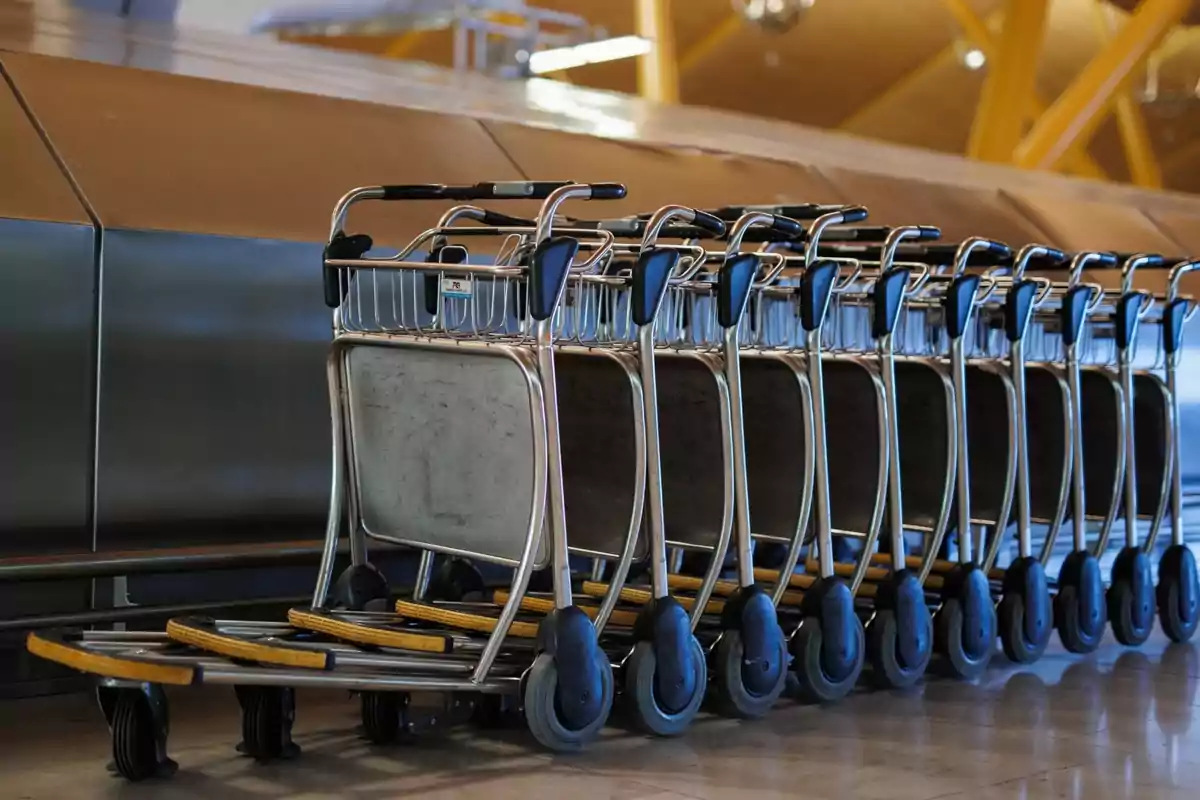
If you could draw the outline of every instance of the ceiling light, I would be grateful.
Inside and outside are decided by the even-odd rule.
[[[985,65],[987,60],[984,52],[977,48],[970,48],[963,53],[962,60],[965,67],[970,70],[975,71],[980,69]]]
[[[572,46],[551,49],[530,53],[528,61],[528,69],[533,74],[544,74],[586,65],[646,55],[652,50],[652,42],[642,37],[630,35],[590,42]]]

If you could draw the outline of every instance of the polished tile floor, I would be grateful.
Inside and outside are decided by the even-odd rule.
[[[613,729],[587,754],[570,757],[547,756],[520,733],[486,734],[464,730],[405,747],[374,749],[355,737],[356,704],[334,693],[300,695],[296,738],[306,751],[297,761],[261,767],[232,753],[239,723],[231,690],[214,688],[174,695],[171,748],[182,769],[171,781],[130,786],[105,774],[108,740],[100,714],[87,696],[75,696],[0,704],[0,798],[220,798],[224,800],[419,797],[423,800],[481,797],[498,800],[611,798],[615,800],[884,798],[962,800],[1081,798],[1191,799],[1200,797],[1200,724],[1194,724],[1200,684],[1200,647],[1170,647],[1157,637],[1137,652],[1110,643],[1091,658],[1072,657],[1054,647],[1035,668],[1012,668],[1000,656],[984,680],[971,686],[934,678],[910,695],[863,691],[834,708],[782,705],[766,720],[750,724],[704,717],[684,739],[654,742]]]

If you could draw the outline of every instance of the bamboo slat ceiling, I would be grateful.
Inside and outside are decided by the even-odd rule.
[[[818,0],[793,30],[773,35],[747,22],[695,59],[688,52],[734,14],[729,0],[675,0],[673,19],[677,51],[682,61],[681,94],[683,102],[779,118],[951,153],[964,153],[984,72],[967,70],[957,56],[966,45],[962,32],[942,0]],[[1054,99],[1102,45],[1091,0],[1052,0],[1040,61],[1038,88],[1043,98]],[[1161,102],[1142,105],[1166,188],[1200,193],[1200,98],[1185,102]],[[1160,80],[1163,91],[1194,90],[1200,77],[1200,26],[1176,29],[1163,44]],[[616,36],[634,32],[634,0],[533,0],[537,6],[579,13]],[[635,65],[629,60],[571,70],[570,80],[578,85],[628,92],[636,91]],[[1129,175],[1116,125],[1108,118],[1090,144],[1090,153],[1114,180],[1127,181]],[[448,33],[430,33],[411,44],[404,57],[444,64],[451,60]],[[998,20],[1002,0],[968,0],[983,20]],[[358,39],[339,43],[357,49],[386,49],[388,41]],[[1116,25],[1125,19],[1125,11],[1111,12]],[[1120,0],[1117,6],[1129,6],[1135,0]]]

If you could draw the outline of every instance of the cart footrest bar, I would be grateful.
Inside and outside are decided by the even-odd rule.
[[[333,653],[294,648],[273,644],[266,644],[221,633],[212,621],[198,618],[170,619],[165,630],[171,640],[227,657],[265,664],[321,670],[333,669],[335,658]]]
[[[324,634],[355,644],[429,653],[446,654],[452,652],[453,642],[451,637],[437,634],[397,630],[377,625],[371,625],[343,620],[328,612],[294,608],[288,611],[288,622],[297,628]]]
[[[201,668],[182,664],[162,664],[135,657],[110,655],[91,651],[53,634],[31,633],[26,638],[26,648],[32,655],[86,673],[106,678],[170,685],[190,685],[200,683]]]
[[[552,600],[541,597],[527,597],[522,599],[520,607],[522,611],[540,614],[547,614],[554,610],[555,606]],[[632,627],[636,620],[637,614],[631,611],[615,609],[609,618],[609,623],[625,627]],[[600,607],[595,605],[577,605],[581,610],[593,620],[597,617]],[[498,606],[508,602],[509,592],[502,590],[496,590],[493,595],[493,600]]]
[[[443,608],[433,605],[402,600],[396,602],[396,612],[409,619],[431,622],[453,628],[484,633],[493,633],[499,620],[494,617]],[[519,638],[536,638],[538,629],[537,623],[525,621],[514,621],[507,634]]]

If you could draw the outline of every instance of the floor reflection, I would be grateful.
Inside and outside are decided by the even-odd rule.
[[[85,696],[0,704],[0,746],[6,754],[3,796],[36,798],[138,796],[159,798],[366,797],[420,796],[424,800],[459,798],[602,798],[670,800],[680,798],[899,798],[903,800],[966,800],[1139,798],[1181,800],[1200,796],[1200,735],[1193,724],[1200,678],[1200,649],[1172,646],[1158,636],[1137,652],[1109,643],[1088,659],[1072,656],[1053,646],[1038,665],[1015,668],[998,655],[992,669],[974,685],[933,678],[909,694],[863,690],[833,708],[783,704],[767,719],[754,724],[704,717],[684,739],[652,742],[614,726],[594,750],[577,757],[552,757],[539,751],[522,732],[461,731],[408,747],[378,750],[355,736],[356,705],[333,693],[301,694],[296,738],[306,751],[297,762],[260,767],[232,753],[238,722],[231,692],[219,689],[174,694],[172,752],[181,764],[181,773],[168,783],[131,787],[103,775],[109,741],[98,714]]]

